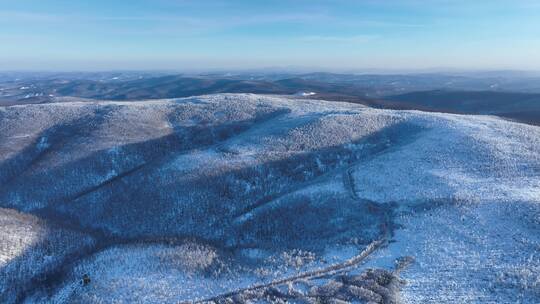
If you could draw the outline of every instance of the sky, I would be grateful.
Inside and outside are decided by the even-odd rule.
[[[454,69],[479,70],[513,69],[520,70],[540,70],[540,1],[532,0],[400,0],[293,0],[285,1],[239,0],[124,0],[0,0],[0,70],[196,70],[282,68],[324,70],[355,70],[370,69],[393,70]]]

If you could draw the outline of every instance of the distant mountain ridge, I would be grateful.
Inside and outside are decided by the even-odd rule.
[[[147,78],[124,81],[108,81],[77,79],[65,81],[57,80],[43,80],[18,83],[13,89],[14,93],[10,101],[5,97],[0,96],[0,106],[5,98],[3,105],[47,102],[51,101],[53,96],[68,96],[106,100],[132,100],[173,98],[195,96],[208,94],[229,93],[283,94],[287,95],[296,93],[300,91],[311,91],[350,94],[357,96],[364,95],[363,91],[357,88],[342,84],[333,84],[298,78],[287,78],[278,80],[217,78],[174,76],[162,76],[158,77]],[[29,98],[34,96],[39,98]]]
[[[472,114],[495,115],[528,123],[536,124],[540,124],[540,94],[507,92],[477,91],[462,91],[435,90],[431,91],[414,92],[384,98],[392,102],[384,105],[389,108],[410,109],[417,109],[421,110],[465,114]]]
[[[399,75],[338,74],[330,73],[284,74],[219,74],[193,75],[174,75],[121,73],[97,74],[60,74],[27,76],[19,79],[1,78],[0,85],[0,106],[55,102],[60,97],[73,97],[103,100],[134,101],[132,100],[174,98],[225,93],[247,93],[277,95],[292,95],[303,92],[314,92],[305,98],[352,102],[380,108],[406,109],[467,114],[490,114],[508,118],[527,123],[540,124],[540,79],[531,76],[510,78],[498,77],[491,74],[473,77],[431,74]]]

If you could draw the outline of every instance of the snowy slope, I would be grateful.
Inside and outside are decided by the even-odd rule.
[[[400,275],[410,283],[400,288],[404,302],[456,303],[511,301],[535,302],[539,297],[538,268],[540,181],[540,128],[486,116],[469,116],[408,111],[379,110],[353,104],[242,94],[224,94],[181,99],[133,102],[66,101],[52,104],[0,107],[0,207],[31,213],[45,224],[82,233],[97,241],[92,250],[82,250],[58,270],[63,278],[37,280],[34,294],[23,292],[15,296],[33,302],[52,300],[74,302],[167,302],[204,298],[342,262],[361,252],[371,242],[383,239],[389,244],[370,255],[367,266],[391,269],[396,258],[413,255],[415,262]],[[193,254],[212,258],[194,271],[178,261],[190,260]],[[83,272],[94,280],[87,287],[78,284]],[[197,247],[184,247],[194,242],[206,248],[203,255]],[[18,248],[9,259],[25,255]],[[179,252],[173,260],[165,257],[171,252]],[[4,291],[5,300],[16,297]]]
[[[537,128],[519,124],[505,123],[494,117],[480,116],[455,116],[439,114],[408,113],[409,118],[423,124],[425,132],[417,140],[405,146],[358,165],[355,169],[355,178],[361,186],[358,192],[361,197],[380,202],[422,203],[432,200],[448,200],[474,202],[497,202],[538,201],[540,186],[538,176],[540,169],[540,141]]]
[[[0,208],[0,298],[0,302],[9,303],[17,301],[17,295],[34,289],[31,282],[49,272],[54,272],[66,261],[70,255],[75,255],[81,251],[88,250],[94,243],[92,239],[82,233],[48,224],[47,222],[34,216],[7,209]]]

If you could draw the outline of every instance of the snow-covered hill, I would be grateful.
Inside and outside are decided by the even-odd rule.
[[[392,270],[395,259],[410,255],[416,261],[397,273],[410,284],[400,286],[403,302],[455,303],[517,301],[536,303],[540,298],[540,236],[540,128],[486,116],[467,116],[409,111],[379,110],[353,104],[241,94],[225,94],[190,98],[139,102],[71,101],[50,104],[0,107],[0,205],[3,219],[1,225],[39,227],[40,233],[26,233],[23,227],[0,231],[3,249],[0,274],[19,279],[1,280],[0,300],[91,302],[172,302],[208,298],[250,286],[340,264],[380,241],[381,245],[347,271],[362,272],[367,266]],[[321,280],[308,275],[302,284],[312,286],[310,291],[299,291],[305,299],[315,299],[321,286],[337,284],[333,276]],[[39,267],[14,274],[16,264],[36,263],[36,253],[43,253],[42,261],[57,259],[55,268]],[[363,287],[364,293],[382,301],[390,301],[380,289]],[[62,251],[62,243],[79,234],[85,235]],[[92,279],[90,283],[79,284],[85,273]],[[367,301],[368,296],[352,296],[348,297]]]

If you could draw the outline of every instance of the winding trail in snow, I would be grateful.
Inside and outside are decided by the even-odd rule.
[[[189,301],[181,302],[182,304],[193,303],[205,303],[222,300],[227,298],[236,296],[246,292],[269,288],[304,279],[315,279],[330,275],[334,275],[350,269],[357,266],[363,262],[375,251],[382,246],[386,244],[387,240],[385,236],[383,238],[372,242],[359,254],[344,262],[335,264],[322,269],[305,272],[289,277],[280,279],[266,283],[240,289],[210,298],[193,302]]]

